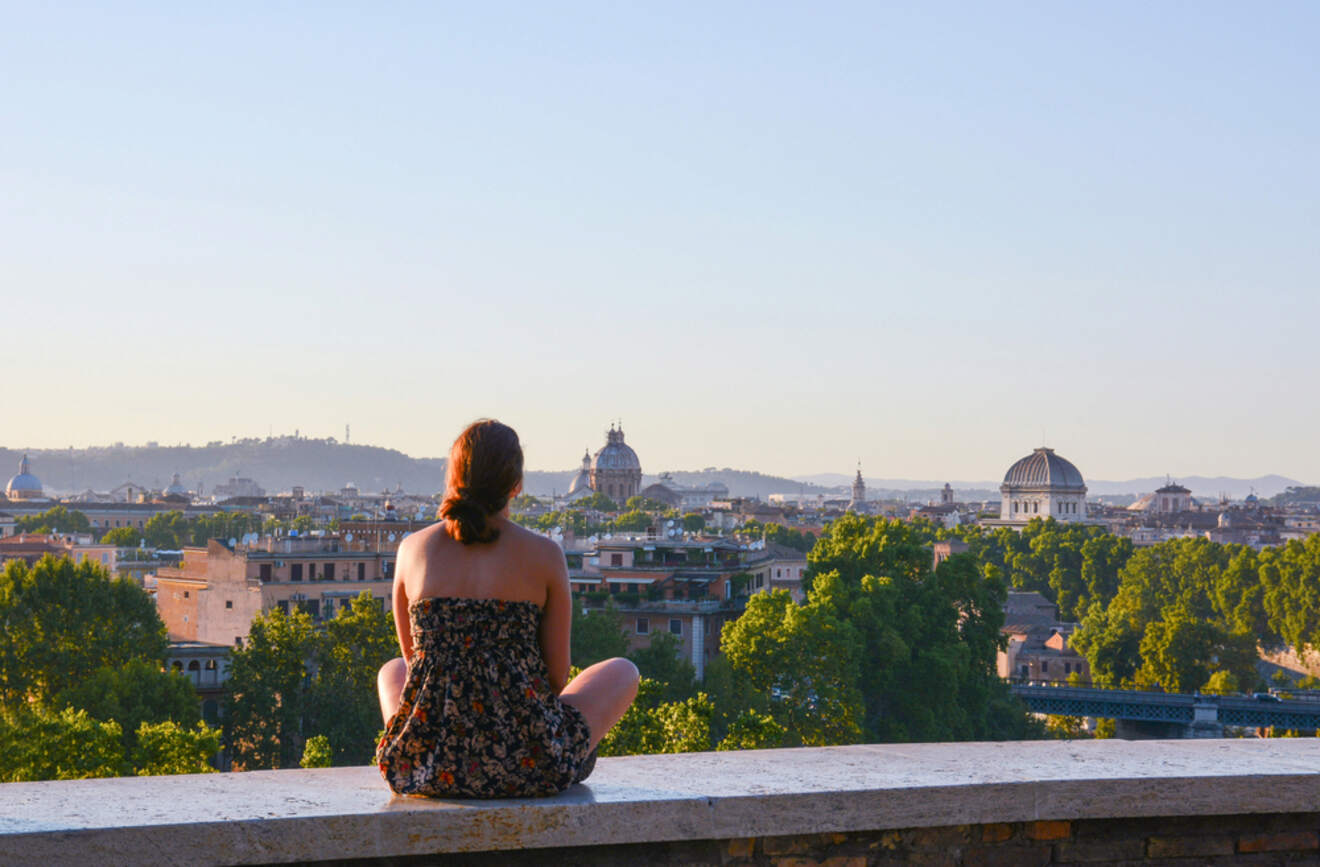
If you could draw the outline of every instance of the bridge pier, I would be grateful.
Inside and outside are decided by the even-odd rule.
[[[1193,720],[1184,737],[1199,738],[1223,738],[1224,726],[1219,720],[1219,708],[1216,701],[1198,696],[1194,708]]]

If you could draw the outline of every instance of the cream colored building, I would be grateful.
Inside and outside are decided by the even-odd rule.
[[[254,615],[278,609],[288,612],[302,608],[318,621],[332,617],[365,589],[384,609],[389,605],[396,552],[347,551],[337,537],[266,537],[251,545],[237,545],[231,548],[215,539],[205,547],[185,547],[180,567],[158,569],[155,582],[157,608],[172,640],[232,645],[246,637]]]

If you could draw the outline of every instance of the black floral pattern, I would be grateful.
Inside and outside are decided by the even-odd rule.
[[[399,794],[480,798],[537,796],[557,793],[586,777],[594,763],[594,753],[588,757],[589,729],[581,711],[559,700],[552,688],[537,637],[542,609],[532,602],[436,597],[419,599],[409,607],[414,648],[399,709],[388,722],[375,759],[390,788]]]

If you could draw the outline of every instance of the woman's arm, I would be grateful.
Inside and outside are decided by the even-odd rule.
[[[554,692],[560,693],[568,681],[572,614],[572,600],[565,559],[562,551],[556,543],[545,539],[551,559],[547,570],[548,576],[545,601],[539,637],[542,654],[548,670]]]
[[[398,548],[392,590],[392,607],[395,626],[402,656],[405,661],[410,661],[413,649],[409,611],[409,604],[405,584],[405,576],[410,569],[413,548],[408,539]]]

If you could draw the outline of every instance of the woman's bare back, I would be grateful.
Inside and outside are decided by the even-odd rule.
[[[413,642],[409,627],[409,606],[423,598],[495,599],[513,602],[531,602],[542,609],[538,641],[556,694],[568,681],[572,606],[564,553],[554,541],[537,535],[498,515],[489,519],[500,532],[494,542],[465,545],[453,538],[445,520],[411,536],[400,546],[394,584],[393,605],[396,628],[405,659],[411,656]]]
[[[562,552],[555,543],[502,518],[491,518],[499,525],[500,535],[494,543],[465,545],[453,539],[443,521],[413,535],[399,549],[398,576],[409,603],[429,597],[483,598],[533,602],[544,609],[554,586],[565,574]]]

